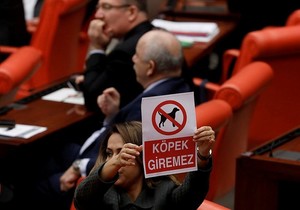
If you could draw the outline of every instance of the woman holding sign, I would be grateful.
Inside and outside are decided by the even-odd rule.
[[[176,209],[195,210],[203,201],[208,191],[209,179],[211,168],[212,168],[210,151],[214,143],[214,131],[208,126],[201,127],[196,130],[193,139],[197,143],[198,149],[198,170],[188,173],[182,184],[177,181],[174,176],[163,176],[146,179],[144,177],[142,155],[142,123],[134,121],[114,125],[107,137],[102,144],[97,162],[90,174],[78,185],[75,194],[74,202],[77,209],[102,209],[109,210],[132,209],[153,209],[157,210]]]

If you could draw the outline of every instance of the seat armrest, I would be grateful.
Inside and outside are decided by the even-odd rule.
[[[300,24],[300,9],[298,9],[296,10],[290,14],[287,20],[285,25],[287,26],[291,26]]]
[[[267,87],[273,78],[274,74],[272,69],[270,65],[264,62],[258,61],[249,64],[244,67],[236,74],[225,82],[216,93],[215,96],[216,99],[222,99],[228,102],[235,111],[245,104],[256,98],[257,95]]]
[[[7,59],[0,64],[0,92],[2,95],[7,93],[20,84],[28,79],[37,69],[41,65],[42,61],[42,53],[40,50],[27,46],[18,48],[20,49],[13,53],[7,58]]]
[[[229,49],[224,52],[223,57],[222,72],[220,84],[224,83],[226,80],[232,76],[234,65],[235,67],[235,63],[240,54],[240,51],[237,49]]]
[[[19,47],[6,46],[2,45],[2,47],[0,44],[0,54],[11,54],[17,52],[19,49]]]
[[[209,101],[196,106],[195,110],[196,114],[196,117],[197,127],[200,127],[205,125],[209,125],[217,132],[223,127],[227,124],[232,115],[232,109],[231,107],[226,101],[218,99],[213,99]]]
[[[209,82],[204,81],[206,80],[199,78],[194,77],[196,78],[193,78],[193,82],[196,88],[200,88],[200,84],[201,85],[204,83],[202,82],[206,82],[204,85],[204,91],[205,89],[204,95],[205,93],[205,97],[207,101],[212,99],[213,98],[214,98],[215,93],[219,90],[220,86],[220,85],[207,81]],[[203,94],[203,91],[201,91],[201,94]]]

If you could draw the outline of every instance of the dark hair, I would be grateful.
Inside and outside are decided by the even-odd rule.
[[[136,5],[138,9],[144,12],[148,13],[147,4],[147,0],[126,0],[124,1],[128,4]]]

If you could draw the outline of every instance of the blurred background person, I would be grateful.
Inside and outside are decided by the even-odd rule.
[[[23,1],[25,16],[26,21],[31,21],[39,17],[42,6],[43,6],[44,0],[21,0]]]

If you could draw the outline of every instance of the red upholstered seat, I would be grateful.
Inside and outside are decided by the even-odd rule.
[[[41,67],[26,84],[21,87],[23,91],[18,94],[29,95],[31,90],[46,85],[50,84],[55,81],[63,78],[83,70],[83,62],[80,69],[78,64],[79,52],[79,47],[81,36],[80,34],[85,13],[88,2],[88,0],[48,0],[44,2],[40,15],[40,20],[36,30],[33,34],[30,45],[39,49],[43,52],[44,61]]]
[[[252,149],[262,144],[271,139],[274,139],[289,131],[300,125],[300,99],[299,95],[300,83],[299,84],[300,73],[299,69],[300,63],[300,25],[292,25],[281,27],[272,27],[248,33],[244,38],[240,50],[232,49],[225,51],[223,60],[224,68],[221,84],[225,82],[230,77],[228,73],[230,70],[229,66],[232,61],[236,59],[232,72],[232,76],[241,71],[248,64],[255,61],[263,61],[270,65],[274,72],[274,78],[271,84],[261,96],[254,111],[250,124],[250,128],[248,138],[248,148]],[[208,83],[206,87],[213,87],[210,91],[211,98],[220,86],[217,84],[212,84]],[[200,81],[195,79],[196,84]]]
[[[22,47],[16,50],[9,55],[9,57],[0,64],[0,106],[6,105],[14,101],[16,93],[19,89],[20,85],[22,84],[31,77],[42,63],[42,52],[32,47]],[[0,51],[1,54],[1,48]]]
[[[296,10],[290,14],[286,22],[286,26],[289,26],[296,25],[300,24],[300,9],[298,9]]]
[[[216,140],[213,151],[213,169],[211,174],[209,191],[206,199],[213,201],[221,198],[234,189],[235,183],[235,159],[247,150],[249,124],[258,101],[269,86],[272,78],[273,78],[273,72],[268,64],[261,62],[254,62],[244,67],[217,89],[213,99],[207,102],[201,104],[196,107],[197,122],[197,126],[206,125],[211,125],[217,133]],[[202,109],[215,101],[219,101],[221,100],[227,103],[227,108],[223,103],[222,107],[211,107],[211,109]],[[228,110],[228,106],[232,111],[232,115]]]
[[[272,83],[262,95],[255,109],[251,123],[249,134],[249,149],[256,147],[271,139],[273,139],[300,125],[300,99],[299,95],[300,83],[299,84],[300,73],[299,69],[300,63],[300,25],[296,25],[294,26],[278,27],[252,32],[245,37],[233,70],[233,75],[240,71],[247,64],[254,61],[263,61],[269,64],[272,68],[274,72],[274,79]]]
[[[89,0],[48,0],[44,2],[40,15],[40,19],[39,22],[32,31],[32,37],[29,45],[42,51],[43,57],[43,62],[41,66],[29,80],[21,86],[18,92],[18,98],[30,95],[33,91],[46,85],[51,84],[56,81],[67,77],[73,74],[83,72],[85,57],[89,41],[87,36],[84,32],[87,26],[83,22]],[[16,48],[7,48],[11,53]]]

